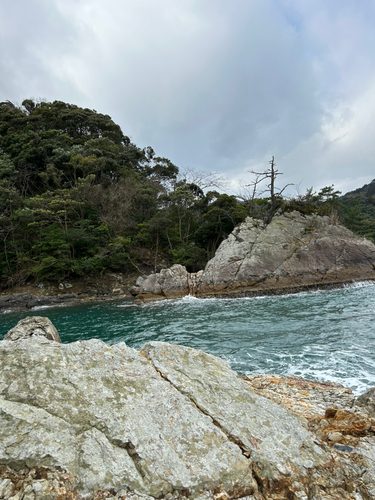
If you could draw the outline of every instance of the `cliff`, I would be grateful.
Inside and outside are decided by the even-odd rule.
[[[146,343],[139,352],[121,343],[111,347],[98,340],[62,344],[49,338],[54,335],[53,325],[41,320],[42,328],[33,319],[21,322],[0,344],[0,498],[18,500],[48,500],[89,498],[156,499],[183,499],[226,500],[244,498],[249,500],[294,499],[375,499],[375,432],[373,394],[356,401],[350,390],[336,384],[322,384],[293,377],[238,377],[226,362],[198,350],[159,342]]]
[[[142,299],[183,296],[189,293],[199,296],[235,296],[268,293],[282,293],[306,289],[333,286],[354,280],[375,280],[375,245],[368,240],[359,237],[327,216],[305,215],[298,212],[292,212],[276,217],[267,226],[258,220],[249,217],[232,232],[227,239],[222,242],[213,258],[207,264],[204,270],[191,275],[181,266],[175,266],[158,274],[138,278],[132,293]]]

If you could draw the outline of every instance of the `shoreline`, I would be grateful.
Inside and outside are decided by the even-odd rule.
[[[136,304],[142,304],[164,300],[172,300],[181,299],[190,295],[188,294],[176,294],[172,296],[156,295],[152,295],[141,297],[135,297],[127,290],[121,290],[113,292],[108,291],[88,290],[86,292],[72,293],[62,293],[54,295],[34,295],[24,292],[9,294],[0,294],[0,314],[34,311],[56,307],[70,307],[89,304],[98,304],[113,301],[122,301],[127,300]],[[245,287],[241,290],[233,290],[226,292],[222,291],[192,295],[190,296],[200,299],[233,299],[257,297],[273,297],[287,295],[292,295],[305,292],[313,292],[321,290],[338,290],[357,283],[366,283],[369,285],[375,285],[375,279],[366,279],[362,279],[339,281],[334,281],[327,283],[313,283],[302,285],[292,285],[288,286],[263,288],[254,290]]]
[[[0,314],[34,311],[55,307],[70,307],[79,305],[94,304],[98,304],[111,301],[119,301],[128,300],[137,304],[142,304],[164,300],[174,300],[189,296],[189,294],[177,294],[166,296],[162,295],[150,294],[146,296],[135,297],[129,292],[129,288],[119,289],[114,291],[91,289],[74,293],[56,293],[52,295],[45,295],[23,292],[7,294],[0,294]],[[210,299],[214,298],[223,299],[229,299],[291,295],[306,292],[313,292],[321,290],[334,290],[343,288],[347,285],[355,285],[355,283],[362,283],[375,284],[375,279],[372,278],[368,279],[364,278],[355,280],[335,281],[324,283],[319,283],[299,284],[286,286],[251,289],[246,287],[242,289],[196,294],[190,296],[200,299]]]
[[[365,274],[350,278],[322,281],[304,282],[298,283],[296,278],[296,284],[290,284],[290,279],[285,283],[279,283],[275,280],[266,280],[260,283],[234,287],[230,285],[224,289],[212,290],[191,292],[182,294],[177,291],[171,292],[166,295],[161,293],[157,294],[139,294],[136,298],[136,303],[143,303],[169,299],[176,299],[190,295],[199,299],[214,298],[240,298],[251,297],[274,296],[287,295],[320,290],[331,290],[345,288],[345,285],[351,285],[354,283],[367,282],[375,285],[375,278]]]

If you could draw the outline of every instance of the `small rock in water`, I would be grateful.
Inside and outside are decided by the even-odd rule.
[[[35,316],[33,317],[27,317],[24,319],[19,321],[18,324],[5,335],[4,340],[8,340],[15,341],[20,339],[24,339],[32,337],[44,337],[51,340],[61,343],[61,340],[58,333],[56,329],[52,323],[48,318],[44,317]]]

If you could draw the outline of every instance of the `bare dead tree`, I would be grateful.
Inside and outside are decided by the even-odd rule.
[[[261,196],[265,193],[269,193],[270,202],[270,206],[266,213],[265,220],[266,224],[270,223],[277,210],[283,193],[288,186],[295,185],[292,183],[288,183],[282,188],[277,188],[275,184],[278,175],[284,175],[277,170],[274,156],[271,157],[273,158],[269,161],[270,167],[266,170],[262,172],[257,172],[253,170],[249,170],[250,173],[256,176],[254,180],[248,185],[252,191],[252,202],[254,202],[255,198]],[[258,190],[258,186],[265,180],[270,180],[266,188],[261,191]]]

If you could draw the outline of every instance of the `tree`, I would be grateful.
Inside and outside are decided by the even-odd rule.
[[[273,155],[272,158],[269,162],[270,168],[262,172],[257,172],[251,169],[249,172],[255,175],[255,180],[251,182],[248,186],[252,187],[252,196],[251,201],[254,203],[255,198],[261,196],[265,193],[269,193],[269,205],[266,211],[265,217],[264,219],[266,224],[269,224],[280,205],[282,198],[282,194],[288,186],[294,185],[292,183],[288,183],[282,188],[277,188],[275,184],[277,177],[278,176],[283,174],[275,168],[276,166]],[[259,192],[258,187],[264,180],[270,180],[266,188]]]

